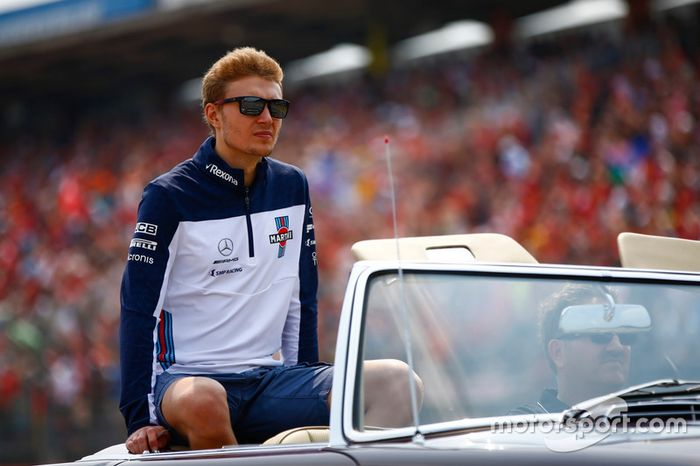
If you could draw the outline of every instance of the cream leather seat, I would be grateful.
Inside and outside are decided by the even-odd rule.
[[[286,430],[265,441],[262,445],[293,444],[316,443],[327,443],[329,440],[329,426],[306,426],[308,427],[303,427]]]

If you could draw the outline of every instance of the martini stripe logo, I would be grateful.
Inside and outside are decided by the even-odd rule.
[[[270,244],[278,244],[278,258],[283,257],[285,253],[286,241],[293,239],[293,231],[289,229],[289,216],[282,216],[280,217],[275,217],[277,232],[269,235]]]
[[[156,342],[156,352],[158,361],[164,370],[167,370],[172,364],[176,362],[175,357],[173,338],[172,315],[171,313],[163,309],[161,312],[158,325],[158,338]]]

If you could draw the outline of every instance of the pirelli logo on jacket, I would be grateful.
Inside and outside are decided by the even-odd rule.
[[[140,238],[133,238],[130,244],[130,248],[140,248],[152,251],[156,251],[158,242],[154,241]]]

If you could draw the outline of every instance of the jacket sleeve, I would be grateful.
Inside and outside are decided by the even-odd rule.
[[[298,314],[298,333],[295,337],[298,346],[295,363],[314,363],[319,361],[317,322],[317,296],[318,280],[315,233],[308,184],[306,178],[302,175],[304,189],[305,205],[301,250],[299,262],[299,294],[300,310]],[[289,358],[285,353],[285,342],[283,337],[283,354],[286,364]],[[288,319],[295,318],[290,312]],[[292,327],[291,324],[284,327]]]
[[[163,188],[150,183],[145,189],[138,210],[138,218],[134,234],[131,240],[121,286],[120,347],[121,371],[121,387],[120,410],[124,416],[129,434],[143,426],[156,423],[152,410],[152,402],[149,397],[152,391],[153,379],[154,332],[163,301],[167,278],[169,255],[169,247],[178,224],[174,212],[174,208]]]

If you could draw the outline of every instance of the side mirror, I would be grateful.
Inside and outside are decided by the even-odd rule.
[[[621,333],[637,333],[649,331],[651,327],[651,319],[648,311],[644,306],[636,304],[588,304],[567,306],[561,313],[559,324],[559,334],[596,333],[606,333],[610,332]]]

